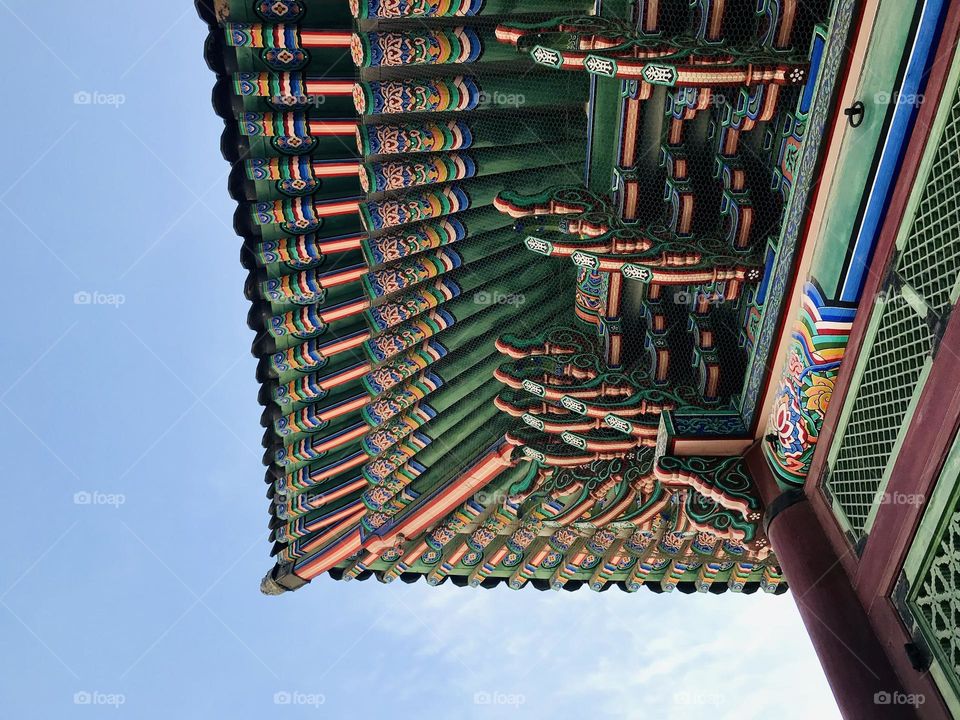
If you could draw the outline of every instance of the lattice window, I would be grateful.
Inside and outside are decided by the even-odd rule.
[[[914,201],[913,217],[906,216],[897,245],[894,269],[885,297],[875,305],[868,335],[858,360],[852,390],[847,399],[836,439],[831,448],[830,471],[823,485],[833,498],[835,513],[856,541],[867,534],[881,493],[884,488],[900,435],[908,421],[909,408],[922,389],[924,372],[945,314],[957,299],[957,283],[960,272],[960,92],[940,108],[941,130],[936,146],[931,145],[922,171],[925,183]]]
[[[916,214],[910,234],[903,246],[897,266],[897,273],[916,290],[930,307],[939,312],[951,304],[951,294],[960,265],[960,94],[954,100]]]
[[[901,296],[896,296],[886,304],[874,342],[856,396],[828,482],[829,489],[842,508],[852,531],[857,537],[864,529],[930,347],[930,340],[925,322]]]
[[[929,666],[928,673],[937,685],[953,715],[960,718],[960,485],[960,436],[954,442],[945,461],[903,564],[903,568],[892,598],[920,656]]]
[[[952,514],[947,524],[926,572],[920,579],[919,586],[912,603],[915,614],[920,616],[926,623],[926,640],[940,652],[942,662],[955,677],[960,675],[960,587],[960,504],[955,502]]]

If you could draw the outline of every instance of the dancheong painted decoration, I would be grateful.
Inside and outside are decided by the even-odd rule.
[[[831,9],[826,2],[594,2],[583,0],[343,0],[197,3],[210,28],[205,56],[217,77],[213,104],[226,123],[221,149],[232,165],[229,188],[236,201],[258,371],[275,565],[261,585],[270,594],[298,588],[319,575],[483,586],[700,591],[787,589],[763,526],[761,500],[741,456],[767,421],[758,409],[788,269],[795,260],[796,228],[786,224],[793,203],[803,203],[802,158],[821,139],[808,133],[820,83],[828,95],[836,68],[824,67]],[[795,403],[821,402],[824,394],[815,386]],[[811,374],[815,383],[830,379],[829,363]]]
[[[260,391],[273,564],[260,586],[267,595],[298,589],[318,576],[511,588],[783,593],[790,586],[842,710],[850,718],[915,717],[898,698],[926,698],[921,717],[960,716],[960,589],[960,361],[960,103],[960,4],[937,0],[288,0],[197,0],[209,33],[204,55],[216,77],[212,104],[225,123],[221,145],[230,173]]]

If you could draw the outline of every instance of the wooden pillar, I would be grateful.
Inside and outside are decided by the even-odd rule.
[[[748,468],[766,506],[766,530],[842,715],[850,720],[916,718],[915,708],[907,705],[882,704],[883,699],[905,691],[861,604],[837,553],[829,541],[809,501],[800,488],[781,492],[758,446],[747,455]]]

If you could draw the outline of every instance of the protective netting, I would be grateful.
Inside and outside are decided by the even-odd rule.
[[[663,407],[735,411],[763,297],[764,267],[780,233],[784,201],[792,181],[790,158],[802,136],[804,79],[814,23],[824,20],[825,2],[606,2],[600,17],[589,17],[593,2],[355,0],[339,9],[303,2],[248,3],[237,0],[215,4],[221,26],[207,52],[220,77],[214,103],[228,121],[223,150],[237,164],[230,179],[244,251],[264,415],[264,448],[279,576],[306,579],[349,560],[348,573],[360,574],[371,560],[344,538],[380,532],[426,495],[458,478],[488,471],[482,459],[501,439],[535,432],[504,409],[529,408],[529,400],[504,391],[500,370],[511,341],[523,348],[550,331],[573,336],[592,371],[645,404],[637,443],[648,450]],[[687,560],[656,559],[641,574],[638,556],[658,551],[647,538],[624,556],[619,579],[664,575],[669,586],[696,577],[702,590],[720,576],[739,588],[760,578],[772,590],[780,577],[751,519],[692,508],[685,519],[643,530],[663,534],[664,553],[681,553]],[[613,420],[593,437],[560,433],[570,447],[607,458],[636,442]],[[627,485],[596,490],[596,506],[584,517],[614,521]],[[559,48],[601,52],[574,72],[549,67]],[[475,553],[511,526],[509,503],[483,521],[495,524]],[[620,77],[616,69],[644,56],[659,58],[637,80]],[[580,204],[577,219],[556,217],[571,196]],[[596,542],[596,553],[620,552],[615,535]],[[617,42],[632,49],[627,60],[602,57]],[[661,501],[638,495],[628,518]],[[573,552],[578,545],[552,539],[552,548]],[[496,482],[526,482],[513,469]],[[582,249],[594,237],[611,246]],[[389,560],[395,577],[406,561]]]

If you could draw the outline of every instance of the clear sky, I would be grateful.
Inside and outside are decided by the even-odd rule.
[[[317,580],[302,591],[271,598],[260,595],[258,582],[269,566],[259,415],[239,253],[219,144],[222,123],[209,106],[213,78],[201,58],[206,29],[189,2],[39,2],[0,0],[0,35],[8,57],[3,123],[7,169],[0,179],[0,222],[7,282],[7,329],[0,343],[0,433],[6,494],[0,574],[0,718],[345,718],[374,713],[383,718],[778,718],[782,720],[839,717],[791,596],[698,596],[580,592],[495,591]]]

